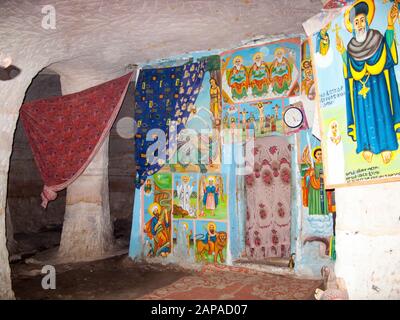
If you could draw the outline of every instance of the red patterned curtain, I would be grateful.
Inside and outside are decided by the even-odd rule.
[[[42,206],[46,209],[48,201],[56,199],[57,191],[64,189],[82,174],[101,146],[111,127],[121,107],[132,73],[116,79],[85,90],[81,92],[47,99],[33,101],[22,105],[20,115],[37,165],[45,185],[42,194]]]

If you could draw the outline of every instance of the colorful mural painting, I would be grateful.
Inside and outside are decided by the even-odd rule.
[[[331,22],[331,27],[325,26],[326,31],[330,38],[330,45],[324,55],[318,50],[319,34],[314,35],[313,42],[316,72],[318,83],[321,134],[326,186],[330,187],[352,184],[362,184],[396,180],[400,179],[399,135],[400,131],[400,102],[398,84],[400,73],[397,54],[397,35],[400,31],[398,20],[399,11],[397,3],[388,1],[358,0]],[[343,70],[342,76],[338,76],[337,70]]]
[[[308,39],[303,42],[301,47],[302,57],[301,68],[302,76],[301,93],[305,96],[310,100],[314,100],[316,95],[314,75],[313,66],[310,49],[309,41]]]
[[[199,214],[199,218],[206,219],[210,219],[225,220],[227,217],[227,210],[228,196],[226,188],[226,181],[222,175],[204,175],[200,178],[199,201],[200,205]]]
[[[227,254],[227,247],[228,235],[226,225],[226,223],[210,221],[197,221],[196,224],[195,247],[196,245],[196,261],[200,262],[204,262],[225,263]]]
[[[194,261],[195,254],[194,231],[194,220],[178,220],[174,221],[173,234],[173,254],[181,257],[184,257],[186,261]]]
[[[305,251],[309,250],[307,244],[317,243],[320,248],[318,256],[324,259],[335,259],[334,237],[335,229],[334,225],[336,210],[334,190],[326,190],[322,160],[322,149],[320,145],[320,141],[313,136],[310,130],[303,130],[300,134],[299,144],[298,148],[301,152],[298,161],[300,167],[302,200],[304,214],[304,218],[302,234],[302,240]]]
[[[300,37],[272,43],[247,47],[221,53],[222,65],[221,64],[223,99],[226,104],[252,102],[267,99],[281,97],[286,97],[298,95],[300,90]]]
[[[195,219],[198,214],[198,179],[197,174],[185,173],[187,174],[174,174],[174,181],[175,185],[174,187],[173,210],[173,215],[176,219],[180,218]]]
[[[271,259],[288,259],[296,253],[296,270],[309,275],[319,274],[322,265],[328,265],[334,253],[334,193],[326,191],[322,164],[320,143],[312,134],[308,124],[314,120],[315,99],[314,65],[308,42],[298,38],[289,39],[238,49],[207,57],[197,54],[197,59],[208,61],[199,96],[190,107],[190,114],[185,126],[177,138],[176,163],[165,166],[158,173],[148,179],[135,197],[135,213],[139,210],[143,221],[144,255],[138,246],[132,245],[132,256],[161,257],[171,262],[188,263],[233,263],[242,259],[249,261],[261,260],[267,262]],[[249,176],[240,176],[236,164],[222,163],[222,158],[244,152],[243,143],[253,138],[261,147],[252,151],[258,160],[251,175],[258,182],[252,186]],[[288,130],[289,119],[284,122],[284,113],[293,106],[301,109],[303,118],[301,124]],[[291,120],[298,121],[294,113],[287,112]],[[293,168],[300,165],[301,178]],[[296,203],[299,193],[304,201]],[[239,140],[225,139],[231,135]],[[252,192],[257,184],[258,191]],[[301,222],[295,217],[301,215]]]
[[[171,229],[172,219],[171,215],[172,201],[172,179],[171,174],[165,173],[159,173],[148,178],[151,182],[145,182],[146,190],[144,198],[144,213],[143,211],[145,241],[146,245],[146,255],[151,257],[160,256],[165,257],[171,253]],[[150,191],[149,186],[154,186],[154,190]]]
[[[182,130],[177,138],[178,142],[176,163],[170,166],[172,171],[182,172],[199,171],[203,173],[209,171],[216,171],[220,170],[221,145],[220,146],[219,132],[221,125],[222,113],[221,90],[220,57],[216,55],[200,58],[206,61],[206,70],[199,94],[195,102],[190,109],[190,114],[186,124],[186,129]]]

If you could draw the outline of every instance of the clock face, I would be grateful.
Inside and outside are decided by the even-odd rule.
[[[290,107],[288,108],[287,108],[284,114],[283,119],[286,125],[291,128],[297,128],[301,126],[303,122],[303,114],[301,110],[299,108],[295,107]]]

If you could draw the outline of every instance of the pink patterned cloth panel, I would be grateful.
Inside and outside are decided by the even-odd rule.
[[[290,253],[291,197],[291,147],[286,138],[280,137],[264,137],[255,139],[254,156],[254,166],[253,173],[245,177],[247,198],[246,231],[246,254],[249,259],[254,260],[262,260],[273,257],[289,257]]]

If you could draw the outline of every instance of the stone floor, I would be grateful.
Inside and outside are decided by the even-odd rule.
[[[313,295],[316,288],[321,286],[321,281],[300,279],[290,276],[274,275],[244,268],[209,265],[205,265],[195,270],[190,270],[170,265],[134,263],[125,255],[100,261],[69,265],[56,266],[57,276],[55,290],[43,290],[41,286],[42,275],[41,266],[22,263],[23,262],[12,264],[13,284],[16,299],[191,299],[217,300],[222,299],[259,299],[263,300],[278,299],[313,299]]]

